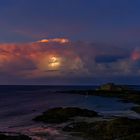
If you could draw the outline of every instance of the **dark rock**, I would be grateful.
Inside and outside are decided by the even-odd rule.
[[[117,85],[113,83],[109,83],[102,85],[96,90],[109,91],[125,91],[130,90],[127,86],[121,85]]]
[[[135,106],[134,108],[133,106],[131,110],[135,111],[135,112],[140,114],[140,106]]]
[[[39,121],[47,123],[62,123],[68,121],[69,121],[74,117],[80,116],[83,117],[95,117],[100,116],[94,111],[89,110],[85,109],[82,109],[74,107],[69,107],[65,108],[59,107],[60,108],[56,108],[50,109],[45,112],[41,115],[36,117],[37,118],[32,119],[35,121]]]
[[[27,137],[29,136],[23,135],[12,136],[10,135],[0,134],[0,140],[31,140],[31,138]]]
[[[140,133],[136,134],[135,134],[124,137],[119,140],[140,140]]]
[[[131,119],[125,118],[118,118],[113,120],[107,121],[100,121],[92,123],[82,122],[72,123],[63,128],[64,131],[71,132],[72,134],[76,134],[79,136],[81,136],[87,139],[94,140],[116,140],[114,139],[121,140],[135,140],[140,139],[140,120]],[[137,139],[134,139],[135,138]]]

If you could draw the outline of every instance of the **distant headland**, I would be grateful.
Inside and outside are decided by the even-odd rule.
[[[98,88],[97,89],[97,90],[106,91],[124,91],[133,90],[128,87],[129,86],[123,85],[119,85],[112,83],[107,83],[102,85]]]

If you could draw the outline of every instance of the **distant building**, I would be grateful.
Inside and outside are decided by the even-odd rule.
[[[106,83],[108,84],[101,85],[97,90],[110,91],[122,91],[127,90],[129,89],[125,86],[120,85],[116,85],[113,83]]]

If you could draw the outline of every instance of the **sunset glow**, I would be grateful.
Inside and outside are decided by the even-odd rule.
[[[54,43],[52,42],[58,43],[62,43],[60,44],[67,43],[70,41],[68,39],[64,38],[55,38],[53,39],[43,39],[37,42],[42,43],[52,43],[50,42]]]
[[[140,20],[139,16],[140,11],[139,4],[140,6],[140,1],[137,0],[126,2],[126,0],[113,1],[97,0],[89,0],[85,1],[79,0],[71,1],[73,0],[53,0],[49,1],[35,0],[14,1],[4,0],[0,2],[0,78],[0,83],[5,84],[13,84],[13,82],[21,84],[34,84],[34,82],[38,84],[53,84],[53,81],[59,84],[58,80],[65,84],[82,84],[101,83],[114,81],[127,83],[130,77],[129,83],[133,82],[140,81],[140,62]],[[9,82],[10,78],[12,82]]]
[[[140,0],[0,0],[0,109],[0,140],[73,140],[110,139],[116,140],[129,139],[134,140],[135,138],[140,140],[140,124],[139,120],[140,116],[140,34]]]
[[[58,69],[61,64],[60,58],[54,56],[50,58],[49,57],[49,62],[48,66],[53,69]]]

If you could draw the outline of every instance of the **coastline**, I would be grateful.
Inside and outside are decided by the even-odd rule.
[[[51,139],[54,140],[58,140],[62,139],[67,140],[85,140],[84,138],[79,135],[74,135],[69,132],[65,131],[63,131],[64,127],[69,126],[69,124],[79,125],[79,121],[80,122],[86,123],[87,126],[91,124],[91,123],[98,122],[110,121],[110,124],[112,119],[122,118],[126,117],[130,115],[131,116],[129,113],[133,113],[132,114],[134,113],[128,110],[123,112],[125,113],[123,114],[122,115],[123,109],[122,112],[115,112],[115,109],[113,113],[117,115],[111,115],[112,111],[104,112],[101,117],[92,118],[75,116],[73,121],[67,123],[61,124],[54,124],[35,122],[31,123],[31,125],[26,126],[17,126],[19,127],[18,132],[22,132],[20,133],[26,135],[33,139],[38,140],[46,140],[46,137]],[[69,91],[64,90],[62,91],[56,92],[50,92],[50,95],[53,95],[50,99],[54,99],[55,96],[56,100],[58,97],[63,98],[60,96],[66,96],[67,98],[66,102],[70,100],[69,96],[69,94],[71,98],[78,98],[74,101],[78,101],[79,100],[79,103],[88,100],[93,97],[95,101],[96,99],[96,97],[106,97],[102,99],[105,99],[110,98],[110,101],[116,99],[114,100],[119,100],[119,102],[123,102],[122,101],[127,104],[129,103],[127,102],[136,103],[134,104],[138,103],[139,99],[135,100],[132,95],[131,98],[134,99],[131,101],[129,97],[126,98],[127,95],[133,93],[135,93],[133,95],[137,95],[137,99],[139,97],[138,92],[139,91],[132,92],[128,91],[122,92],[113,92],[90,90],[67,90]],[[41,109],[40,107],[32,109],[31,110],[33,114],[32,115],[31,119],[32,119],[40,114],[44,111],[47,111],[43,102],[41,102]],[[32,97],[27,91],[25,98],[27,96],[29,101],[34,99]],[[33,97],[40,95],[40,91],[38,94],[36,90],[33,95]],[[43,96],[47,94],[43,90],[42,95],[41,99],[45,98]],[[16,125],[14,129],[14,127],[10,129],[16,130],[17,129]],[[41,113],[37,113],[38,109],[41,110],[43,110],[39,112]],[[68,107],[72,107],[70,104],[66,106]],[[135,117],[132,119],[130,116],[130,121],[133,120]],[[12,136],[16,131],[12,133],[12,130],[11,132]],[[109,115],[103,116],[103,114],[107,114]],[[82,98],[80,101],[79,98],[83,97]],[[96,102],[90,102],[93,104]],[[45,103],[47,100],[44,99]],[[59,101],[59,105],[61,106],[60,103]],[[23,102],[24,103],[26,100],[23,101]],[[80,106],[77,108],[81,108]],[[35,100],[35,101],[39,102],[36,100]],[[94,109],[91,110],[94,111]],[[124,95],[125,92],[125,97]],[[31,99],[28,98],[30,97]],[[49,99],[48,97],[46,98]],[[77,103],[78,105],[78,102],[76,102]]]
[[[95,96],[105,97],[112,98],[118,98],[121,102],[128,103],[132,103],[136,104],[136,107],[137,109],[132,108],[132,110],[136,112],[136,113],[140,113],[139,108],[140,110],[139,104],[140,106],[140,91],[132,90],[116,91],[112,91],[96,90],[71,90],[69,91],[60,91],[63,93],[79,94],[81,95],[90,96],[88,95]]]

